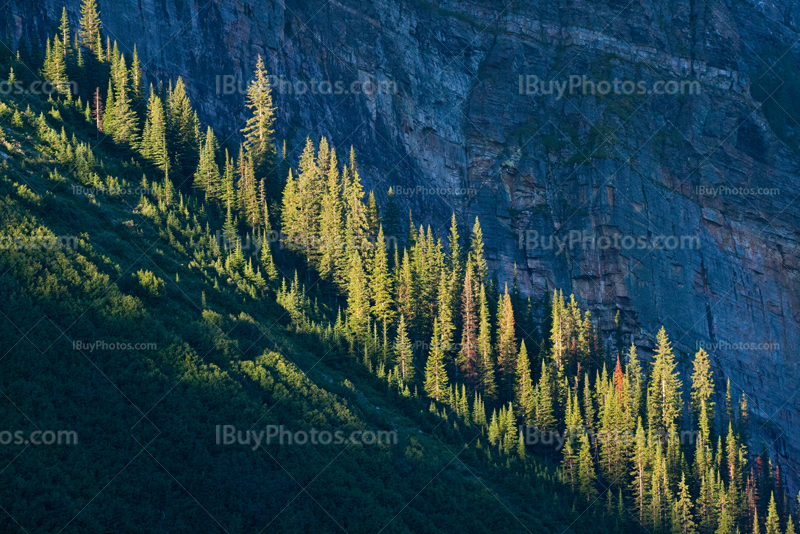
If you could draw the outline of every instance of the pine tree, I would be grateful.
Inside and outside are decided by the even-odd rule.
[[[199,153],[200,125],[197,115],[193,108],[186,92],[183,80],[179,77],[174,88],[169,87],[166,104],[166,124],[168,146],[172,159],[171,163],[175,176],[188,177],[196,169],[199,157]]]
[[[113,126],[111,132],[116,143],[126,143],[133,147],[137,147],[140,139],[139,128],[139,120],[137,115],[131,104],[128,75],[124,55],[120,55],[117,61],[116,70],[116,74],[111,76],[115,78],[114,87],[114,103],[112,115]]]
[[[535,424],[539,430],[549,430],[553,429],[556,421],[553,414],[552,397],[552,386],[548,370],[544,361],[542,361],[541,370],[539,381],[537,386]]]
[[[401,314],[397,330],[397,337],[395,342],[396,358],[396,365],[404,383],[409,383],[413,382],[415,372],[413,362],[413,353],[411,343],[408,336],[404,318]]]
[[[282,213],[281,229],[285,239],[288,241],[289,246],[295,248],[295,241],[300,231],[300,208],[297,189],[292,170],[290,168],[285,187],[284,186],[281,215]],[[345,272],[344,280],[346,284],[347,277]]]
[[[475,302],[473,290],[473,275],[472,266],[468,265],[464,279],[464,285],[462,295],[461,309],[462,313],[462,331],[461,348],[458,360],[459,366],[467,381],[472,385],[476,385],[478,377],[478,365],[477,320]]]
[[[43,69],[43,76],[62,94],[69,95],[69,80],[67,74],[67,70],[65,54],[66,46],[57,35],[55,36],[52,43],[48,37],[46,45],[46,54]]]
[[[375,253],[372,263],[372,272],[370,278],[370,289],[372,304],[372,314],[380,323],[385,335],[394,315],[392,296],[392,285],[391,274],[389,268],[388,258],[382,224],[378,231],[378,237],[376,242]]]
[[[449,381],[445,366],[443,348],[440,341],[441,337],[440,326],[439,321],[435,321],[434,324],[431,342],[431,348],[426,365],[425,382],[425,391],[429,397],[439,402],[447,402],[449,398]]]
[[[62,7],[62,11],[59,28],[59,36],[63,45],[61,52],[64,59],[65,64],[67,63],[67,59],[69,55],[69,45],[71,38],[69,19],[67,14],[66,7]]]
[[[316,252],[314,244],[319,229],[320,201],[323,190],[313,142],[307,137],[305,146],[300,158],[297,179],[298,217],[298,233],[308,249],[308,257],[315,256]],[[323,137],[320,146],[327,146],[327,142]]]
[[[638,517],[639,522],[643,524],[645,520],[647,491],[649,470],[649,453],[647,441],[640,416],[638,420],[638,424],[636,432],[632,460],[633,466],[631,488]]]
[[[773,493],[771,493],[771,497],[769,503],[766,524],[765,534],[781,534],[780,523],[777,511],[775,498]]]
[[[488,304],[484,284],[481,284],[479,298],[479,328],[477,341],[479,362],[479,388],[485,398],[492,400],[497,399],[497,388],[495,380],[495,367],[491,345],[491,329]]]
[[[219,167],[216,160],[218,147],[212,128],[209,126],[206,133],[205,138],[201,144],[200,153],[200,158],[194,180],[194,186],[203,191],[207,200],[217,200],[220,196],[220,183],[221,179],[220,174]]]
[[[80,30],[79,33],[83,45],[94,52],[99,59],[102,60],[102,47],[97,45],[100,41],[101,22],[99,13],[97,7],[96,0],[83,0],[81,8]]]
[[[348,297],[347,320],[349,328],[357,340],[363,341],[366,337],[368,333],[369,321],[369,297],[366,278],[364,271],[361,258],[357,250],[353,249],[350,253],[350,264],[348,276]]]
[[[155,168],[165,172],[169,164],[169,155],[163,142],[166,135],[166,125],[163,105],[160,98],[153,89],[151,84],[146,118],[140,149],[142,156]]]
[[[404,249],[402,261],[399,266],[395,284],[396,296],[395,300],[397,304],[398,312],[407,317],[407,325],[414,325],[416,321],[417,300],[416,297],[416,282],[414,278],[407,249]]]
[[[323,249],[319,261],[320,278],[327,280],[332,280],[341,286],[341,278],[336,267],[342,263],[341,253],[344,236],[344,230],[342,224],[342,186],[340,178],[336,153],[335,149],[330,149],[325,175],[320,178],[325,179],[324,192],[321,202],[321,209],[319,225],[320,231],[320,238]]]
[[[694,370],[692,377],[691,402],[692,411],[699,422],[700,418],[700,409],[706,410],[705,418],[709,425],[713,424],[714,416],[714,403],[712,399],[714,395],[714,385],[708,355],[705,350],[701,349],[695,355],[693,366]],[[710,433],[704,437],[710,439]]]
[[[261,263],[269,280],[274,282],[278,277],[278,272],[273,259],[271,249],[271,245],[265,232],[262,242]]]
[[[631,344],[627,357],[625,372],[630,385],[629,402],[630,410],[632,414],[632,419],[634,423],[641,414],[642,402],[642,382],[643,382],[641,365],[639,359],[635,345]]]
[[[481,227],[478,218],[476,217],[471,236],[470,247],[471,258],[474,263],[473,268],[476,287],[483,283],[488,283],[488,269],[484,254],[484,246]]]
[[[381,220],[380,209],[378,205],[373,191],[370,191],[368,197],[366,214],[367,216],[367,231],[371,239],[375,239]]]
[[[366,207],[363,201],[364,192],[358,171],[354,149],[351,146],[350,157],[350,164],[345,173],[346,177],[343,186],[345,206],[345,234],[348,246],[362,247],[362,239],[367,235],[367,218]],[[407,316],[409,323],[412,323],[411,317]]]
[[[275,108],[273,105],[271,89],[269,79],[262,57],[258,55],[254,79],[249,83],[246,99],[246,106],[252,114],[242,131],[245,138],[245,147],[253,161],[255,174],[259,179],[265,178],[268,184],[267,193],[270,197],[277,193],[278,181],[276,174],[277,155],[274,137]]]
[[[678,489],[678,498],[675,507],[678,525],[674,525],[673,531],[682,534],[696,534],[696,525],[693,520],[692,511],[693,504],[685,477],[683,473]]]
[[[513,309],[506,284],[505,292],[498,307],[498,315],[497,319],[498,325],[497,341],[496,345],[497,363],[500,371],[505,395],[509,398],[514,398],[514,392],[516,365],[516,352],[515,329]]]
[[[650,379],[648,393],[649,399],[648,420],[651,432],[655,433],[668,431],[675,426],[682,411],[682,403],[680,395],[680,381],[675,370],[676,364],[671,347],[663,326],[657,334],[657,346]]]
[[[517,392],[516,403],[520,411],[520,416],[526,425],[534,424],[535,409],[534,389],[532,381],[530,365],[527,350],[523,339],[517,359]]]
[[[136,45],[134,44],[131,67],[130,69],[131,91],[130,99],[132,107],[134,110],[138,109],[144,98],[144,83],[141,62],[140,62]]]
[[[583,434],[581,438],[581,446],[578,459],[578,483],[579,491],[586,499],[590,504],[597,497],[597,491],[595,484],[596,475],[588,434]]]

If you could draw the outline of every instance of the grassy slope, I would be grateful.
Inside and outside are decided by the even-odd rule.
[[[59,164],[54,133],[41,133],[31,115],[23,128],[10,127],[14,102],[6,101],[8,108],[0,114],[0,150],[11,157],[0,164],[0,235],[44,233],[81,237],[77,250],[0,249],[0,411],[4,430],[76,430],[79,445],[0,445],[0,530],[7,532],[98,532],[260,532],[382,532],[563,532],[571,523],[573,529],[598,531],[599,510],[584,514],[576,524],[572,498],[554,479],[552,467],[489,453],[477,430],[432,416],[422,400],[401,398],[338,347],[323,345],[316,336],[297,332],[270,290],[255,300],[222,279],[218,291],[192,249],[170,244],[165,217],[138,214],[139,196],[99,196],[94,200],[73,193],[73,166]],[[227,424],[259,430],[269,423],[295,428],[398,430],[399,443],[391,446],[264,446],[258,449],[215,444],[215,426]],[[133,187],[142,170],[99,148],[95,151],[98,174],[122,177]],[[72,341],[93,342],[156,343],[156,350],[74,350]],[[132,277],[140,269],[150,270],[167,283],[161,297],[147,296]],[[87,140],[90,132],[79,116],[62,107],[67,136]],[[47,102],[27,102],[35,115],[51,108]],[[63,123],[49,114],[46,121],[58,132]],[[177,225],[187,229],[191,215]]]

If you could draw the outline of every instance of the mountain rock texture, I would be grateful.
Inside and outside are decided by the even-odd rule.
[[[712,356],[719,392],[729,378],[735,397],[747,393],[755,433],[780,455],[790,477],[800,481],[800,373],[796,351],[800,340],[800,203],[798,132],[800,5],[794,1],[647,0],[472,2],[409,0],[229,0],[139,0],[135,2],[99,1],[105,29],[129,57],[135,43],[151,80],[184,77],[202,119],[235,146],[246,115],[241,91],[225,94],[226,75],[247,83],[260,53],[271,72],[288,82],[277,88],[278,134],[296,159],[307,136],[327,135],[339,148],[341,161],[352,144],[360,158],[362,179],[383,200],[389,186],[396,187],[401,207],[413,210],[415,223],[443,223],[455,211],[467,236],[476,215],[481,218],[490,264],[509,282],[516,262],[523,291],[539,299],[544,291],[561,288],[592,310],[610,336],[618,309],[627,341],[651,347],[657,326],[663,323],[682,357],[681,374],[691,373],[689,358],[702,344]],[[0,12],[0,30],[10,48],[53,32],[65,2],[74,27],[78,21],[79,0],[10,1]],[[569,82],[574,75],[591,82],[630,81],[648,89],[642,94],[591,93],[589,84],[563,96],[533,81]],[[699,81],[693,94],[655,94],[651,88],[669,82]],[[372,94],[329,94],[323,80],[349,91],[354,81],[373,85]],[[709,188],[727,188],[712,196]]]

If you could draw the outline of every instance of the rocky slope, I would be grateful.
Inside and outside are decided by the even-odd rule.
[[[203,119],[234,142],[245,117],[242,94],[222,94],[226,75],[247,81],[258,53],[265,57],[270,71],[295,85],[278,93],[278,132],[296,157],[306,136],[328,135],[344,150],[352,143],[360,154],[365,182],[382,195],[389,186],[402,187],[401,203],[415,212],[415,221],[444,221],[455,210],[466,230],[478,214],[487,237],[489,259],[508,276],[517,262],[524,289],[534,295],[554,286],[575,292],[610,331],[616,311],[621,310],[625,332],[641,345],[650,346],[656,325],[664,323],[681,353],[694,353],[702,343],[713,356],[720,390],[728,377],[737,396],[742,389],[749,395],[754,428],[789,465],[788,474],[800,480],[799,366],[795,351],[800,337],[798,181],[797,115],[791,103],[798,97],[797,43],[800,8],[795,1],[651,1],[471,2],[408,0],[215,1],[155,0],[122,3],[99,0],[106,29],[125,52],[135,44],[152,77],[185,77]],[[652,89],[656,82],[699,81],[699,94],[552,94],[527,85],[525,75],[565,83],[575,74],[595,83],[625,79]],[[12,1],[0,10],[0,30],[13,49],[27,31],[36,31],[41,39],[54,27],[64,0]],[[327,94],[321,82],[372,82],[379,94]],[[67,0],[69,14],[76,23],[79,0]],[[637,245],[668,237],[660,249]],[[705,194],[704,188],[729,188],[718,195]]]

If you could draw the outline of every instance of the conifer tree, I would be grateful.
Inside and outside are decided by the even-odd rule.
[[[519,415],[527,426],[534,423],[535,407],[534,389],[532,381],[530,365],[527,350],[523,339],[517,360],[517,392],[516,403],[520,411]]]
[[[632,343],[627,356],[625,372],[630,385],[629,403],[634,423],[641,414],[642,402],[642,387],[643,379],[641,366],[635,345]]]
[[[309,249],[308,256],[316,256],[316,251],[312,245],[318,234],[318,229],[320,213],[320,201],[323,189],[320,177],[320,172],[317,162],[314,146],[310,138],[307,138],[305,146],[300,158],[297,179],[298,219],[298,232],[304,242]],[[320,144],[323,155],[328,151],[322,148],[327,146],[327,141],[323,138]],[[325,163],[329,165],[329,154]]]
[[[300,225],[300,209],[297,189],[292,170],[290,168],[286,184],[284,188],[281,214],[282,216],[282,222],[281,229],[290,246],[294,247],[294,242],[301,230]],[[346,274],[343,279],[347,280]]]
[[[358,171],[354,149],[351,146],[350,157],[350,164],[346,171],[346,179],[344,180],[345,218],[345,233],[348,246],[353,246],[362,247],[362,240],[367,233],[367,220],[366,207],[363,201],[364,192]],[[409,323],[411,323],[411,317],[407,315]]]
[[[356,249],[350,250],[350,265],[348,275],[348,297],[347,320],[350,330],[357,340],[364,340],[368,333],[369,321],[369,296],[366,279],[361,258]]]
[[[696,418],[696,422],[700,420],[700,409],[706,410],[705,419],[710,426],[713,423],[714,415],[714,403],[712,399],[714,394],[714,385],[708,355],[705,350],[701,349],[695,355],[693,366],[694,368],[692,377],[691,398],[691,403],[692,411]],[[711,438],[710,434],[706,434],[706,438]]]
[[[657,346],[649,383],[648,398],[649,396],[648,419],[650,430],[654,433],[661,431],[667,432],[675,426],[682,410],[682,403],[680,395],[680,381],[675,370],[676,364],[671,347],[663,326],[657,334]]]
[[[325,180],[324,191],[321,202],[320,225],[320,240],[323,248],[319,262],[319,269],[321,278],[327,280],[333,280],[341,285],[341,274],[336,267],[341,265],[342,246],[344,238],[344,230],[342,226],[342,186],[339,173],[338,162],[335,149],[330,149],[325,175],[320,177]]]
[[[367,217],[367,231],[370,238],[374,239],[377,234],[379,224],[380,226],[381,220],[380,209],[378,205],[373,191],[370,191],[368,197],[366,213]]]
[[[140,62],[136,45],[134,43],[131,68],[130,67],[131,92],[130,99],[133,110],[137,110],[143,101],[144,95],[144,83],[141,62]]]
[[[408,318],[407,325],[413,325],[416,321],[416,286],[407,249],[404,249],[402,258],[396,278],[395,287],[398,312]]]
[[[217,200],[220,196],[220,173],[216,158],[218,147],[212,128],[209,126],[204,139],[201,145],[200,154],[200,158],[195,176],[193,185],[203,191],[207,200]]]
[[[68,56],[70,52],[69,45],[71,38],[69,19],[67,14],[66,7],[62,7],[62,11],[59,28],[59,36],[63,44],[61,52],[64,60],[66,66]]]
[[[674,525],[673,531],[682,534],[696,534],[696,525],[693,520],[692,511],[693,505],[688,486],[686,482],[685,474],[683,474],[678,488],[678,498],[675,507],[678,525]]]
[[[472,266],[468,265],[464,279],[464,285],[462,295],[461,309],[462,313],[462,331],[461,348],[458,360],[459,366],[467,381],[473,385],[477,384],[478,374],[478,357],[477,328],[478,328],[472,278],[473,274]]]
[[[425,382],[425,391],[429,397],[439,402],[447,402],[449,399],[449,381],[446,370],[444,359],[444,352],[440,342],[441,338],[440,325],[439,321],[435,321],[430,347],[431,347],[426,365]]]
[[[372,304],[372,314],[380,323],[385,335],[393,317],[392,285],[391,274],[389,268],[388,258],[382,225],[380,224],[375,249],[375,253],[372,264],[372,271],[370,279],[370,289]]]
[[[189,98],[186,92],[183,80],[179,77],[173,89],[171,84],[167,94],[166,109],[167,140],[172,160],[172,167],[176,176],[187,177],[196,169],[198,161],[198,151],[200,134],[198,117],[192,106]]]
[[[404,383],[410,383],[414,381],[415,372],[413,362],[413,353],[411,343],[408,336],[404,318],[401,314],[397,330],[397,337],[395,342],[396,358],[396,365],[400,375]]]
[[[648,482],[649,453],[645,434],[640,416],[638,423],[634,444],[632,460],[633,466],[631,488],[639,522],[643,524],[645,520],[646,509],[647,505],[646,502]]]
[[[113,126],[111,132],[114,139],[117,143],[126,143],[133,147],[137,147],[140,139],[139,126],[139,120],[137,115],[131,104],[129,88],[128,72],[126,67],[124,55],[120,55],[117,60],[115,81],[113,86],[114,88],[114,103],[111,114],[111,118]],[[107,124],[105,129],[109,130]],[[106,110],[109,111],[109,105]]]
[[[278,272],[275,266],[271,250],[271,245],[267,237],[266,232],[262,240],[261,263],[269,280],[274,282],[278,277]]]
[[[552,386],[551,381],[547,367],[542,360],[541,371],[539,381],[537,386],[535,424],[540,430],[549,430],[553,429],[556,421],[553,414],[552,397]]]
[[[586,499],[590,504],[597,497],[597,490],[595,487],[596,473],[589,440],[588,435],[584,433],[581,438],[581,445],[578,460],[578,483],[579,491]]]
[[[80,30],[79,33],[83,46],[91,50],[97,55],[98,59],[102,60],[102,47],[97,45],[100,41],[101,22],[99,13],[97,7],[96,0],[83,0],[81,8]]]
[[[498,315],[497,319],[498,327],[496,350],[497,356],[497,364],[501,374],[503,387],[506,395],[510,398],[514,398],[514,392],[516,365],[516,352],[515,329],[513,309],[506,284],[505,292],[498,307]]]
[[[488,304],[484,284],[481,284],[479,298],[479,328],[477,341],[479,362],[479,388],[485,398],[492,400],[497,399],[497,388],[495,380],[495,367],[491,345],[491,329]]]
[[[484,246],[481,227],[477,216],[476,217],[471,236],[470,247],[471,258],[474,263],[473,269],[476,287],[483,283],[487,283],[488,279],[488,269],[484,254]]]
[[[268,75],[261,55],[258,55],[254,78],[250,83],[247,90],[246,105],[252,114],[242,131],[245,138],[245,147],[253,160],[255,176],[259,179],[266,178],[268,186],[267,194],[271,197],[277,193],[278,182],[276,175],[277,154],[275,145],[274,136],[275,109],[273,105],[271,89]]]

